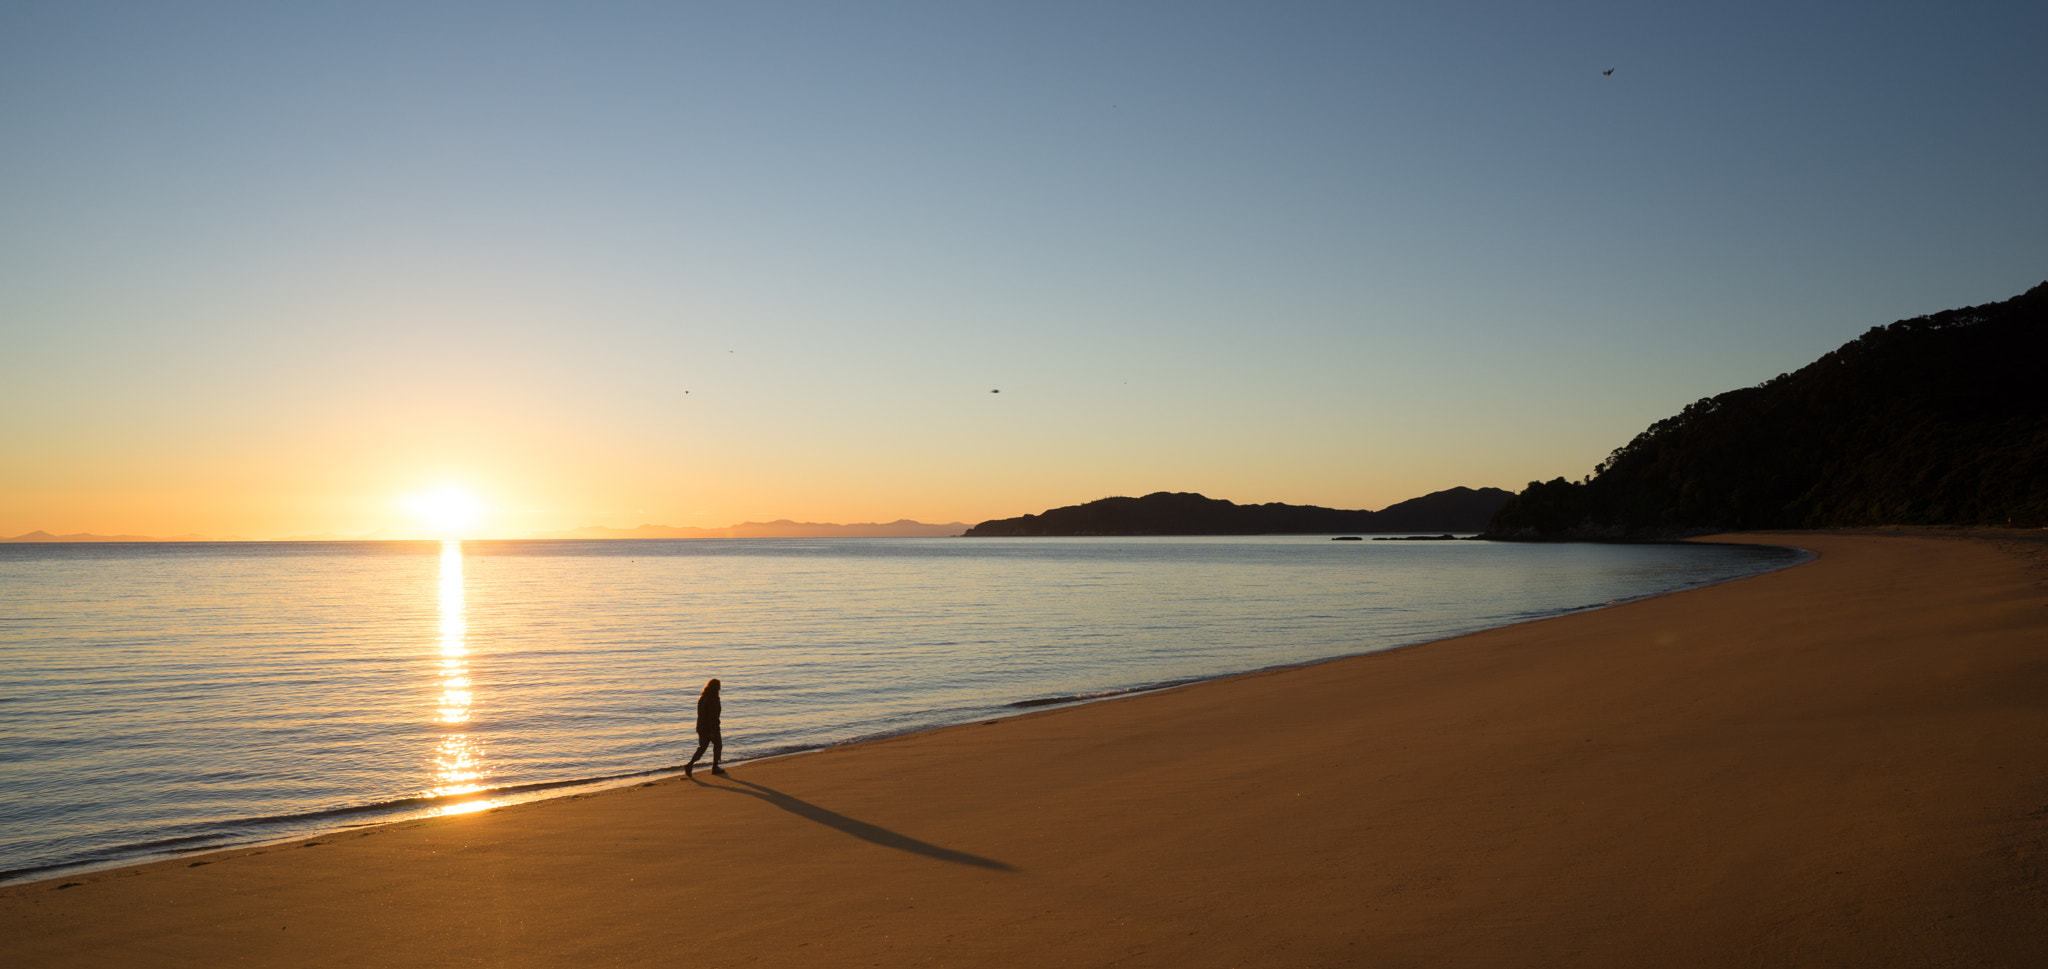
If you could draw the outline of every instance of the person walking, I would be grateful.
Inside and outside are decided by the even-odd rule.
[[[720,681],[714,677],[707,682],[698,700],[696,730],[700,743],[685,767],[685,777],[692,777],[694,767],[708,746],[712,751],[712,774],[717,775],[726,775],[720,764],[722,752]]]

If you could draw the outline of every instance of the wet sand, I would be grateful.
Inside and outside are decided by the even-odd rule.
[[[1823,533],[1730,538],[1813,548],[1817,561],[1769,575],[1397,651],[937,731],[594,794],[0,889],[0,947],[12,965],[975,966],[2037,966],[2048,942],[2048,575],[1984,540]]]

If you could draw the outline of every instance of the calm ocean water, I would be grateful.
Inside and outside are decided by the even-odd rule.
[[[693,748],[694,699],[705,678],[723,678],[729,761],[1011,713],[1035,701],[1093,698],[1226,674],[1368,652],[1763,571],[1796,561],[1796,552],[1755,547],[1540,545],[1463,542],[1330,542],[1325,535],[1234,538],[0,545],[0,882],[417,815],[471,810],[679,764]]]

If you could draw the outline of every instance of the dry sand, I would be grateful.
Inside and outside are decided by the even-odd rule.
[[[9,966],[393,965],[934,966],[2022,966],[2048,964],[2048,593],[2028,564],[1983,541],[1841,534],[1735,537],[1812,548],[1818,561],[1766,576],[1381,654],[736,767],[729,777],[683,780],[0,889],[0,950]]]

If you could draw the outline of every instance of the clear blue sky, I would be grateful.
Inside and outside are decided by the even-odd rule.
[[[385,527],[397,495],[450,482],[485,497],[499,532],[593,524],[717,525],[747,519],[980,521],[1118,493],[1195,489],[1222,498],[1375,508],[1437,488],[1585,474],[1606,452],[1694,399],[1791,371],[1874,324],[2013,295],[2048,277],[2048,6],[1352,4],[105,4],[0,5],[0,530],[276,535]]]

